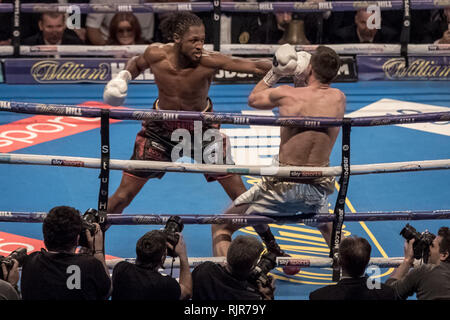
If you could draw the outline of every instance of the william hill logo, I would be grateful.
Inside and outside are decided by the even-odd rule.
[[[417,59],[410,63],[408,68],[405,67],[405,63],[403,58],[397,58],[393,59],[390,59],[384,63],[382,67],[384,72],[387,77],[392,79],[413,78],[435,78],[448,79],[450,76],[450,66],[444,63],[440,64],[434,60],[428,59]]]
[[[66,82],[79,81],[106,81],[110,72],[110,66],[106,63],[101,63],[96,67],[87,67],[82,63],[77,63],[72,61],[60,62],[62,61],[44,60],[45,61],[40,61],[34,64],[31,69],[31,76],[38,82],[58,82],[62,81]]]

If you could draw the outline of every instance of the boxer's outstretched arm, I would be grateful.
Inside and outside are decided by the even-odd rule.
[[[230,56],[215,52],[204,51],[203,55],[202,64],[208,67],[216,69],[220,69],[228,71],[244,73],[254,74],[262,76],[266,74],[271,68],[272,64],[270,59],[239,58]]]

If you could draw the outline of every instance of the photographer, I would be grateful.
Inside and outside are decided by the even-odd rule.
[[[0,280],[0,300],[20,300],[20,295],[18,291],[17,284],[19,281],[20,276],[19,273],[19,262],[15,259],[11,259],[12,265],[9,269],[3,261],[1,261],[1,270],[2,276]]]
[[[264,248],[260,241],[254,237],[241,235],[235,238],[231,243],[227,252],[227,264],[224,266],[220,264],[211,262],[205,262],[197,266],[193,271],[193,300],[273,300],[274,296],[274,280],[266,274],[275,267],[275,255],[270,256],[264,255],[259,259]]]
[[[159,230],[155,230],[148,232],[137,241],[136,248],[136,263],[134,264],[124,261],[120,262],[114,267],[112,279],[113,279],[113,287],[112,300],[180,300],[189,299],[192,294],[192,279],[190,271],[185,242],[181,234],[173,230],[167,233],[167,225],[165,231]],[[168,254],[168,249],[172,256],[178,256],[180,261],[180,269],[179,282],[175,279],[169,276],[160,274],[158,269],[162,267]],[[178,235],[175,242],[169,241],[174,235]]]
[[[342,269],[342,276],[338,283],[320,288],[310,293],[309,300],[395,300],[395,295],[391,287],[378,282],[379,286],[374,285],[370,279],[364,274],[370,261],[371,247],[368,241],[363,238],[355,236],[351,236],[343,239],[339,246],[339,256],[338,260],[339,264]]]
[[[50,210],[43,222],[43,229],[44,243],[47,249],[31,253],[24,262],[22,270],[21,287],[23,300],[103,300],[108,298],[110,290],[111,283],[105,261],[103,249],[103,234],[98,223],[93,223],[94,230],[86,229],[79,211],[71,207],[65,206],[59,206]],[[93,254],[77,254],[76,250],[81,235],[86,236],[86,241]]]
[[[450,300],[450,231],[448,227],[440,227],[438,234],[430,244],[419,234],[408,240],[409,237],[405,237],[406,239],[404,247],[404,259],[402,263],[385,283],[392,286],[400,299],[405,299],[415,293],[418,300]],[[414,256],[417,256],[417,250],[419,242],[424,242],[429,245],[424,248],[428,257],[428,263],[423,264],[410,270],[414,262]],[[414,232],[416,230],[410,227]]]

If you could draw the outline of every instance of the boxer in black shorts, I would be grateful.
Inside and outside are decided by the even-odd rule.
[[[219,70],[223,70],[242,73],[254,74],[262,77],[271,67],[271,61],[267,59],[236,58],[216,52],[204,50],[205,28],[201,19],[194,14],[187,12],[179,12],[169,16],[161,23],[161,27],[167,39],[172,42],[166,44],[154,43],[148,46],[143,54],[132,58],[127,62],[125,70],[121,71],[106,85],[103,96],[106,103],[113,106],[122,105],[127,94],[128,82],[146,70],[150,68],[155,78],[155,82],[158,88],[158,99],[154,108],[163,110],[208,112],[212,111],[212,106],[208,96],[209,89],[214,76]],[[192,123],[154,121],[156,122],[144,122],[142,130],[138,133],[132,159],[158,160],[165,161],[177,161],[170,158],[176,142],[171,141],[172,132],[179,128],[185,128],[188,124],[188,132]],[[117,190],[108,201],[108,213],[121,213],[130,203],[149,179],[156,177],[161,178],[164,173],[156,172],[133,172],[128,171],[123,174],[121,182]],[[212,176],[207,175],[207,179],[217,179],[229,197],[233,200],[246,191],[240,175]],[[201,131],[203,132],[212,127],[206,124]],[[214,224],[212,228],[213,236],[216,231]]]
[[[194,121],[161,121],[145,120],[142,125],[142,129],[137,134],[133,153],[131,160],[165,161],[166,162],[176,161],[178,159],[172,159],[172,149],[180,142],[172,140],[172,132],[178,129],[183,129],[188,131],[193,140],[195,136],[194,131]],[[224,150],[223,154],[223,158],[220,164],[234,164],[231,159],[229,144],[227,142],[228,138],[222,133],[222,141],[202,141],[202,156],[206,148],[211,147],[216,143],[222,143],[221,150]],[[161,179],[165,173],[158,171],[141,171],[125,170],[124,174],[139,178],[146,179],[156,178]],[[205,174],[206,181],[210,182],[231,177],[232,174],[221,175]],[[205,131],[211,129],[220,130],[220,124],[202,124],[202,136]],[[211,98],[207,98],[206,106],[202,112],[211,112],[213,111]],[[194,141],[191,141],[191,148],[189,156],[193,158],[194,152]],[[159,110],[158,99],[153,104],[153,110]]]

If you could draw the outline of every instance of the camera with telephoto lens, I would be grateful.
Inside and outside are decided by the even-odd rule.
[[[416,240],[413,244],[414,259],[422,259],[424,263],[427,263],[428,261],[430,250],[430,246],[436,237],[435,235],[431,233],[427,230],[421,233],[417,232],[415,228],[408,224],[401,230],[400,235],[404,238],[409,242],[412,238]]]
[[[251,272],[249,277],[249,281],[255,285],[259,282],[263,287],[267,287],[271,285],[271,280],[268,274],[272,269],[276,267],[276,254],[268,252],[261,256],[260,261],[256,265]]]
[[[94,223],[98,223],[103,231],[106,224],[106,214],[98,211],[92,208],[90,208],[83,214],[82,219],[82,229],[80,234],[79,245],[80,246],[88,248],[89,246],[86,235],[86,230],[89,230],[91,236],[94,236],[96,228]]]
[[[25,248],[19,248],[10,253],[7,257],[1,256],[0,257],[0,264],[4,264],[6,267],[8,273],[12,268],[14,264],[14,263],[13,259],[17,260],[19,264],[19,267],[21,267],[27,255],[27,249]],[[7,279],[3,279],[3,272],[0,268],[0,278],[1,280],[5,280]]]
[[[182,232],[184,225],[180,216],[171,216],[168,220],[163,230],[162,231],[166,234],[167,240],[172,246],[172,248],[167,248],[168,255],[172,257],[175,257],[176,255],[174,251],[175,247],[179,241],[179,237],[178,233]]]

